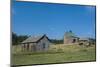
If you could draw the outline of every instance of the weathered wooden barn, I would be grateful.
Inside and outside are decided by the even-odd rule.
[[[72,31],[68,31],[70,32],[66,32],[64,35],[64,44],[77,43],[79,41],[79,37],[76,37]]]
[[[49,38],[45,35],[41,35],[43,36],[39,36],[33,37],[35,36],[31,37],[30,37],[25,40],[21,43],[22,45],[22,50],[24,51],[28,50],[26,51],[45,51],[49,49],[50,42]]]

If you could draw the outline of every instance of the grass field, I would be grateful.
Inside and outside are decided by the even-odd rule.
[[[34,52],[22,52],[20,51],[20,47],[18,46],[13,46],[12,49],[12,64],[15,65],[20,65],[35,64],[44,64],[48,63],[46,64],[51,63],[58,63],[62,62],[60,63],[67,62],[65,63],[69,62],[73,62],[84,61],[95,61],[96,59],[95,49],[95,45],[90,46],[88,47],[76,45],[66,45],[60,44],[58,45],[51,45],[49,50],[46,52],[36,52],[38,53]]]

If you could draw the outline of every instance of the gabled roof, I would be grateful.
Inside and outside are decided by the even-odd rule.
[[[75,34],[73,32],[69,31],[70,32],[65,32],[65,36],[64,34],[65,37],[70,37],[77,38]]]
[[[40,36],[35,36],[37,37],[32,36],[23,41],[22,43],[28,43],[33,42],[37,42],[43,38],[45,36],[47,37],[47,39],[49,38],[45,35],[42,35]]]

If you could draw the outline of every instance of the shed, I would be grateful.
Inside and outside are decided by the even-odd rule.
[[[41,35],[43,36],[35,36],[37,37],[32,36],[28,38],[21,43],[22,45],[22,50],[23,50],[26,51],[24,50],[31,51],[45,51],[49,49],[50,42],[49,38],[45,35]]]
[[[64,37],[64,44],[66,44],[77,43],[79,39],[79,37],[78,37],[71,31],[67,32],[65,32]]]

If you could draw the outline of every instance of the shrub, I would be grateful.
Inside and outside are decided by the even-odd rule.
[[[79,43],[80,46],[85,45],[83,43]]]

